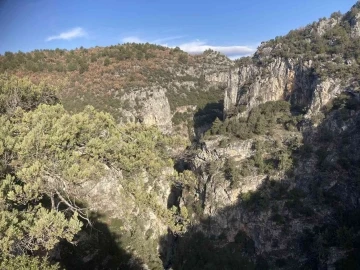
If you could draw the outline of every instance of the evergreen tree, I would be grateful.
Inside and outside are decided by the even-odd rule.
[[[211,134],[215,135],[219,133],[219,130],[222,124],[221,120],[217,117],[213,123],[211,130]]]
[[[110,60],[107,56],[104,61],[104,66],[109,66],[110,64]]]

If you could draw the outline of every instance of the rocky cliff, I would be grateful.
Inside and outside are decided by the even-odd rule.
[[[358,26],[359,3],[344,15],[335,12],[329,19],[323,19],[304,28],[292,31],[287,36],[263,43],[253,57],[241,59],[227,72],[220,72],[215,79],[227,82],[224,101],[224,122],[215,121],[188,161],[192,170],[197,176],[196,185],[184,187],[181,203],[191,210],[193,221],[187,232],[180,238],[172,261],[174,269],[215,269],[220,268],[237,269],[241,267],[245,269],[359,269],[359,261],[356,257],[360,247],[358,243],[359,231],[359,188],[357,183],[359,154],[357,150],[359,116],[358,71],[357,48],[351,44],[359,44]],[[291,116],[281,115],[283,101],[289,102]],[[274,122],[271,128],[266,130],[267,122]]]
[[[121,103],[127,103],[127,109],[122,109],[121,113],[123,116],[123,120],[126,124],[126,122],[139,122],[143,123],[148,126],[156,125],[160,130],[166,133],[170,133],[172,130],[172,116],[168,99],[166,96],[166,89],[154,87],[149,89],[142,89],[134,90],[127,94],[121,97]]]
[[[218,146],[219,138],[206,141],[204,147],[194,159],[193,164],[199,173],[198,196],[204,206],[203,211],[204,219],[189,230],[189,237],[199,231],[211,239],[212,244],[221,248],[222,252],[231,252],[230,244],[243,246],[243,251],[237,256],[244,256],[245,249],[250,245],[254,250],[245,256],[258,263],[262,263],[262,258],[266,258],[267,263],[264,269],[270,267],[282,269],[300,269],[307,267],[334,269],[342,269],[346,266],[356,270],[352,246],[357,250],[358,224],[355,220],[358,216],[358,188],[356,184],[357,171],[354,167],[359,159],[356,143],[359,138],[357,133],[359,110],[354,108],[340,111],[336,109],[328,114],[325,121],[317,127],[305,127],[303,132],[289,132],[259,138],[255,140],[269,140],[270,145],[255,150],[253,139],[234,144],[230,144],[222,148]],[[272,171],[262,172],[252,162],[253,170],[246,176],[241,175],[238,185],[232,186],[226,163],[229,158],[236,158],[238,164],[243,164],[247,160],[256,159],[256,153],[262,152],[264,156],[274,157],[276,151],[290,151],[285,149],[291,149],[291,158],[294,162],[291,170],[282,172],[281,166]],[[238,241],[239,234],[249,237],[251,243]],[[189,253],[178,252],[179,259],[184,259]],[[195,245],[185,236],[183,241],[190,245]],[[216,260],[207,259],[216,265]],[[201,256],[207,255],[200,252]],[[185,265],[177,261],[179,265]],[[345,236],[351,230],[350,234]]]
[[[332,99],[340,93],[352,86],[354,79],[353,73],[347,74],[336,72],[334,62],[338,63],[338,68],[345,70],[357,69],[356,53],[352,51],[347,52],[345,48],[352,42],[358,42],[359,9],[357,4],[345,15],[334,13],[330,19],[323,19],[304,28],[292,31],[286,36],[262,43],[255,55],[250,59],[243,59],[238,62],[238,66],[230,71],[227,77],[227,89],[225,93],[224,110],[225,115],[232,115],[240,110],[246,114],[253,108],[265,102],[285,99],[291,102],[293,106],[301,109],[306,112],[308,117],[315,115]],[[342,47],[335,47],[337,42],[342,43]]]
[[[341,80],[336,78],[319,79],[314,73],[311,60],[307,61],[301,61],[289,59],[277,58],[269,60],[271,61],[266,67],[260,67],[253,64],[246,66],[237,68],[229,72],[228,87],[225,93],[224,110],[225,115],[232,115],[241,106],[246,108],[244,113],[249,113],[252,109],[260,104],[270,101],[285,100],[289,100],[293,106],[303,108],[307,113],[309,117],[318,113],[324,105],[340,93],[346,89],[346,85],[341,85]]]

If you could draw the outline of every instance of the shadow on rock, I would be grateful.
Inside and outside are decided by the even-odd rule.
[[[204,189],[210,190],[204,197],[201,205],[216,207],[219,194],[224,191],[223,178],[209,177],[210,181],[204,181],[197,186],[195,190],[183,190],[183,199],[189,213],[194,216],[193,223],[183,235],[175,235],[171,232],[159,240],[163,250],[170,250],[163,258],[164,268],[173,270],[212,269],[330,269],[360,269],[360,199],[360,111],[358,107],[349,107],[345,106],[335,107],[328,112],[324,121],[316,128],[308,126],[303,128],[304,144],[299,148],[292,150],[293,169],[280,179],[264,178],[256,190],[240,194],[235,204],[215,210],[212,215],[192,211],[193,203],[187,205],[186,196],[198,197],[199,192]]]
[[[114,229],[111,229],[108,224],[103,222],[104,216],[93,213],[91,218],[94,222],[92,227],[88,227],[82,230],[78,235],[76,240],[76,245],[72,245],[66,242],[60,244],[56,258],[60,263],[61,267],[68,269],[72,269],[77,270],[84,269],[118,269],[139,270],[144,269],[142,261],[122,248],[122,244],[121,235],[114,233]],[[111,227],[121,226],[121,224],[116,224],[116,220],[112,220]]]
[[[195,113],[194,118],[194,130],[198,138],[198,135],[203,133],[210,129],[212,124],[216,118],[222,119],[223,115],[223,100],[219,100],[218,102],[214,103],[209,103],[203,108],[201,108]]]

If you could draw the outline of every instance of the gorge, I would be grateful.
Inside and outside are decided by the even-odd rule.
[[[329,17],[261,44],[254,55],[233,61],[211,49],[200,55],[190,55],[179,49],[149,44],[128,43],[123,45],[71,50],[39,50],[28,53],[6,53],[0,56],[0,140],[1,170],[0,195],[0,269],[32,266],[36,269],[339,269],[359,269],[360,227],[360,84],[360,3],[356,3],[347,14],[334,13]]]

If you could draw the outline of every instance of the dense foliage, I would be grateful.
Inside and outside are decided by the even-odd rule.
[[[285,101],[272,101],[260,105],[252,110],[247,118],[238,117],[228,118],[222,123],[218,118],[214,121],[210,130],[207,135],[231,134],[241,139],[249,139],[256,135],[263,135],[266,133],[271,132],[278,125],[280,125],[288,130],[296,130],[296,125],[302,117],[301,115],[297,116],[292,116],[290,109],[290,104]]]
[[[53,269],[47,262],[34,256],[43,256],[58,246],[60,241],[72,242],[83,226],[83,222],[91,224],[93,220],[84,206],[84,199],[87,192],[86,183],[99,181],[111,171],[122,171],[123,175],[128,180],[127,189],[139,197],[139,202],[153,207],[154,211],[164,211],[157,213],[171,224],[172,212],[158,208],[158,203],[149,195],[144,194],[137,178],[146,173],[150,179],[154,179],[159,176],[164,168],[173,166],[169,156],[169,146],[179,140],[162,135],[155,127],[145,127],[139,124],[119,126],[109,114],[97,111],[90,106],[80,113],[70,114],[59,104],[55,104],[54,90],[45,84],[33,85],[28,79],[21,79],[11,76],[1,76],[0,81],[0,96],[2,97],[0,123],[0,149],[1,167],[0,196],[0,236],[1,264],[22,269]]]

